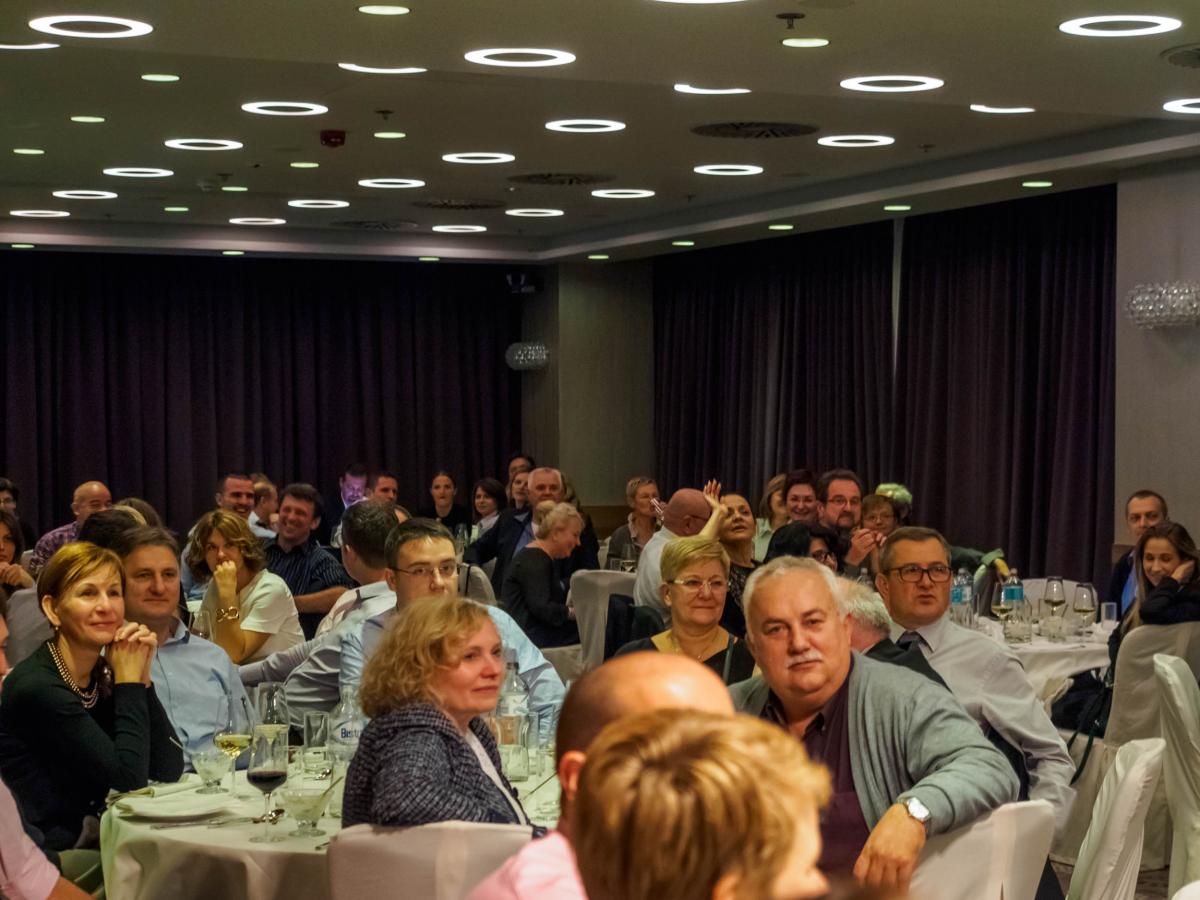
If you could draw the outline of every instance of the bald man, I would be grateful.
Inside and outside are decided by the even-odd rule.
[[[703,493],[697,489],[684,488],[676,491],[666,505],[663,516],[663,527],[648,540],[639,557],[634,592],[635,604],[640,607],[649,607],[658,613],[664,626],[669,616],[660,592],[661,582],[661,556],[668,542],[674,539],[698,535],[711,516],[712,510]]]
[[[77,540],[80,528],[85,520],[94,512],[110,509],[113,505],[110,489],[100,481],[90,481],[78,486],[74,492],[71,508],[75,518],[73,522],[59,527],[43,535],[34,548],[27,570],[36,580],[41,570],[58,549],[68,543]]]
[[[556,767],[561,790],[561,807],[558,828],[545,837],[531,842],[472,891],[467,900],[532,900],[551,897],[557,900],[587,900],[569,841],[569,814],[589,745],[608,724],[626,716],[664,708],[694,709],[722,715],[733,715],[731,699],[720,679],[707,667],[687,657],[655,652],[642,652],[615,658],[578,680],[567,695],[559,720],[556,739]]]

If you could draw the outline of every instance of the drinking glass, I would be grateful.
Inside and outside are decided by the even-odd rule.
[[[1117,625],[1119,621],[1118,610],[1118,604],[1114,602],[1106,602],[1101,605],[1101,618],[1102,624],[1106,630],[1111,632]]]
[[[272,793],[286,783],[288,775],[288,749],[285,731],[281,732],[277,726],[267,725],[257,725],[253,732],[250,767],[247,773],[247,782],[264,794],[263,833],[250,839],[253,843],[271,843],[286,840],[282,835],[272,835],[269,830],[270,823],[266,818],[272,810]]]
[[[303,736],[304,740],[302,755],[304,774],[318,777],[329,768],[328,743],[330,719],[328,713],[321,711],[307,711],[304,716]]]
[[[206,610],[200,609],[195,612],[192,616],[190,630],[193,635],[208,640],[211,636],[211,626],[209,614]]]
[[[271,729],[271,733],[283,735],[285,749],[287,744],[287,734],[289,727],[289,715],[283,683],[271,682],[264,682],[257,687],[257,709],[259,726]]]
[[[230,759],[231,792],[235,792],[234,773],[237,758],[249,747],[251,740],[248,722],[243,721],[238,714],[237,706],[230,695],[223,695],[219,702],[217,720],[224,723],[213,736],[213,744]]]
[[[322,837],[326,832],[317,828],[320,819],[323,815],[331,792],[324,786],[308,786],[287,784],[281,792],[282,805],[286,813],[297,821],[297,830],[288,833],[288,837]]]
[[[228,793],[220,784],[226,772],[232,768],[232,759],[222,750],[216,746],[203,748],[191,755],[191,763],[205,785],[195,793],[206,794]]]
[[[1076,587],[1072,610],[1081,617],[1081,642],[1083,639],[1083,631],[1094,621],[1097,608],[1095,590],[1091,584],[1081,584]]]
[[[1064,615],[1066,603],[1065,588],[1061,577],[1049,577],[1046,582],[1042,602],[1048,611],[1048,616],[1042,621],[1042,631],[1051,642],[1061,642],[1064,638]]]

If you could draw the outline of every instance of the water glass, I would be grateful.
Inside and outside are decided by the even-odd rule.
[[[1005,642],[1014,644],[1030,643],[1032,639],[1031,605],[1026,599],[1010,604],[1003,604],[1007,610],[1003,620],[1003,630]]]
[[[509,781],[514,783],[526,781],[530,775],[530,764],[528,747],[529,719],[523,715],[497,715],[496,719],[500,733],[499,747],[502,769]]]
[[[319,777],[329,769],[328,745],[330,721],[329,713],[321,711],[309,711],[304,714],[303,743],[303,770],[306,775]]]
[[[210,794],[225,793],[229,791],[219,786],[225,775],[231,768],[233,761],[225,752],[214,746],[204,748],[191,755],[191,764],[204,783],[203,787],[195,792],[198,794]]]
[[[282,806],[287,814],[297,821],[297,829],[289,833],[288,837],[322,837],[326,832],[316,827],[323,814],[331,792],[324,786],[309,786],[288,784],[281,791]]]
[[[345,783],[349,762],[342,759],[334,759],[331,774],[331,788],[328,803],[328,814],[332,817],[341,818]]]
[[[1111,632],[1119,624],[1118,608],[1118,604],[1114,602],[1106,602],[1101,605],[1101,621],[1105,630]]]

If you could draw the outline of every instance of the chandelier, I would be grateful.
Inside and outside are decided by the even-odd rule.
[[[539,343],[513,343],[506,349],[505,358],[508,365],[512,370],[523,371],[534,370],[543,368],[547,365],[549,357],[549,351],[545,344]]]
[[[1149,329],[1200,324],[1200,282],[1168,282],[1166,283],[1138,284],[1126,296],[1126,313],[1136,328]]]

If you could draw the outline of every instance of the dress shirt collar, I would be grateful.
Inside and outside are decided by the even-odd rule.
[[[850,665],[845,679],[837,691],[822,707],[813,718],[805,730],[805,737],[811,732],[822,730],[840,706],[844,708],[848,703],[850,679],[854,664],[854,654],[851,653]],[[769,689],[767,700],[761,717],[787,729],[789,725],[783,704],[774,691]]]
[[[308,539],[302,543],[297,545],[290,550],[285,550],[278,541],[278,537],[275,538],[273,542],[275,546],[281,554],[288,555],[298,551],[304,556],[308,556],[316,549],[317,545],[315,538],[310,535]]]
[[[357,598],[356,603],[360,604],[363,602],[385,593],[389,593],[390,589],[387,584],[386,579],[360,586],[357,590]]]
[[[892,640],[897,641],[907,631],[916,632],[920,637],[922,642],[934,653],[938,652],[939,647],[943,646],[949,637],[948,632],[952,625],[949,621],[948,612],[932,623],[916,628],[907,628],[894,622],[891,631]]]
[[[175,618],[175,626],[167,640],[164,644],[163,647],[179,643],[187,643],[190,637],[190,633],[188,629],[180,619]]]

